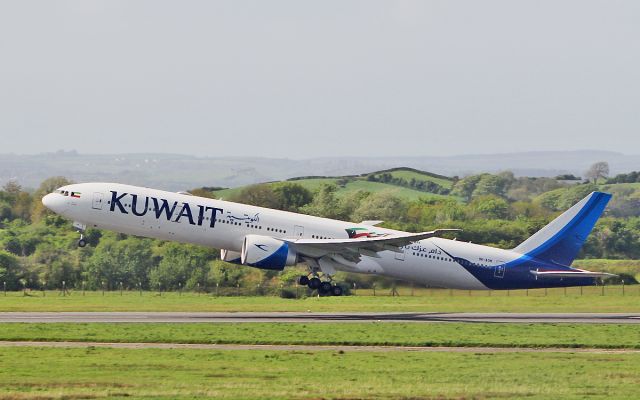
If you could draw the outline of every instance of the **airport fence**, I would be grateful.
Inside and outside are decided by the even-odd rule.
[[[375,284],[367,288],[359,288],[355,285],[345,284],[341,284],[345,295],[356,296],[372,296],[403,297],[407,296],[428,297],[511,297],[530,297],[595,296],[640,296],[640,285],[606,285],[575,287],[510,290],[463,290],[434,288],[412,285],[401,284],[393,286],[376,287]],[[3,291],[0,296],[82,296],[88,293],[93,296],[147,296],[151,295],[158,296],[168,295],[175,296],[189,295],[221,297],[235,297],[270,296],[295,299],[319,295],[316,290],[311,290],[305,286],[292,285],[262,284],[253,286],[227,286],[219,285],[189,289],[180,288],[172,290],[166,290],[161,287],[155,290],[143,290],[122,285],[116,288],[93,291],[86,290],[82,287],[68,287],[61,285],[57,290],[46,290],[26,288],[19,291]]]

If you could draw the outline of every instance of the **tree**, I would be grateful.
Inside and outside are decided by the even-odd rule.
[[[482,196],[474,199],[470,205],[478,212],[484,217],[491,219],[503,219],[507,217],[509,210],[509,206],[505,199],[490,195]]]
[[[42,205],[41,199],[47,194],[52,192],[58,188],[73,183],[66,178],[61,176],[49,178],[43,181],[40,186],[33,195],[33,199],[31,217],[34,222],[41,220],[44,216],[53,214]]]
[[[13,180],[9,180],[3,187],[3,191],[7,193],[10,197],[16,197],[22,190],[22,188],[17,181]]]
[[[462,197],[468,201],[471,199],[472,195],[476,188],[476,186],[482,177],[482,175],[473,175],[464,178],[456,182],[453,189],[452,193],[458,195]]]
[[[249,268],[232,264],[219,260],[215,260],[211,265],[209,272],[210,285],[218,285],[221,287],[234,287],[242,283],[244,276],[249,273]]]
[[[157,288],[159,284],[163,289],[177,289],[181,286],[190,289],[197,287],[198,283],[203,286],[206,281],[206,276],[209,268],[208,262],[214,258],[213,250],[198,246],[173,243],[169,243],[163,246],[163,254],[162,259],[157,267],[152,269],[149,274],[151,286]]]
[[[593,164],[591,166],[585,173],[585,177],[590,180],[592,180],[594,184],[600,179],[606,179],[609,174],[609,164],[605,161],[601,161]]]
[[[252,185],[244,189],[236,196],[234,196],[232,200],[240,203],[253,205],[256,206],[277,209],[279,205],[279,199],[269,185],[265,184],[260,184],[256,185]]]
[[[7,289],[11,290],[19,287],[20,269],[20,263],[17,257],[5,251],[0,250],[0,285],[2,285],[2,282],[6,282]]]
[[[315,195],[313,201],[302,208],[301,212],[326,218],[345,219],[338,200],[336,196],[337,186],[333,184],[324,184],[320,186],[319,190]]]
[[[501,175],[497,175],[483,174],[481,178],[478,182],[474,191],[473,192],[473,197],[481,196],[492,195],[503,197],[505,196],[507,188],[510,182],[508,173],[506,176]],[[511,173],[510,177],[513,179],[513,175]]]
[[[151,251],[151,240],[130,237],[123,240],[118,240],[111,237],[106,240],[101,240],[88,262],[88,279],[90,287],[97,288],[102,287],[102,281],[106,283],[109,288],[117,288],[120,282],[131,287],[136,287],[140,282],[143,288],[148,288],[148,281],[149,271],[157,263]]]
[[[46,282],[46,286],[50,288],[57,288],[61,287],[61,282],[65,281],[67,287],[79,287],[82,280],[83,264],[84,257],[89,257],[88,251],[79,252],[76,246],[70,248],[68,237],[60,237],[56,233],[53,237],[40,237],[33,253],[28,259],[27,266],[29,266],[28,271],[25,271],[25,277],[30,284],[34,286],[39,286]]]
[[[313,199],[313,194],[307,189],[298,183],[285,182],[274,187],[273,191],[278,199],[279,204],[278,208],[283,210],[295,212],[302,207],[310,203]]]
[[[189,191],[192,195],[202,197],[208,198],[215,199],[216,197],[212,191],[207,188],[197,188]]]
[[[554,179],[559,180],[563,180],[578,181],[582,179],[572,174],[560,174],[562,175],[557,175]]]
[[[372,220],[382,219],[381,220],[397,222],[406,219],[407,209],[407,205],[400,199],[392,195],[393,194],[383,192],[370,195],[360,203],[359,207],[354,212],[352,217],[355,221]]]
[[[357,210],[361,205],[371,194],[370,192],[362,190],[358,190],[346,194],[338,200],[338,207],[339,211],[337,212],[340,216],[340,219],[352,221],[356,221],[359,216],[354,216],[355,210]]]
[[[0,194],[0,219],[7,219],[11,220],[17,218],[28,220],[30,216],[32,201],[31,197],[28,192],[23,191],[21,186],[15,181],[11,180],[4,185]]]

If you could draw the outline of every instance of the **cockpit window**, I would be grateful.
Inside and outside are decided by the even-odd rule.
[[[60,194],[64,196],[69,196],[69,192],[61,189],[56,190],[55,192]]]

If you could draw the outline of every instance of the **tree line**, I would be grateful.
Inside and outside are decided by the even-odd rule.
[[[303,267],[279,273],[229,264],[221,261],[217,250],[198,246],[149,239],[90,229],[84,234],[90,245],[80,250],[76,245],[78,234],[72,228],[70,222],[46,210],[41,203],[42,196],[70,182],[61,176],[45,180],[36,190],[26,191],[16,182],[9,182],[0,191],[0,284],[5,281],[8,289],[29,288],[59,288],[62,281],[69,287],[84,287],[91,289],[131,288],[173,290],[180,288],[210,290],[217,285],[225,287],[256,287],[292,283]],[[392,192],[371,193],[363,190],[341,194],[337,185],[325,184],[312,192],[294,181],[248,186],[229,200],[307,214],[357,222],[365,220],[383,220],[386,227],[410,231],[422,231],[442,227],[464,229],[455,235],[456,239],[506,248],[514,247],[542,227],[560,213],[599,187],[593,183],[568,184],[554,179],[515,177],[509,172],[497,174],[479,174],[458,179],[451,188],[449,196],[431,197],[410,201],[394,196]],[[580,258],[636,259],[640,257],[640,191],[614,185],[607,188],[614,194],[606,215],[600,219],[581,253]],[[362,288],[384,279],[377,277],[349,275],[340,278],[356,282]],[[193,194],[212,197],[211,187],[191,190]]]

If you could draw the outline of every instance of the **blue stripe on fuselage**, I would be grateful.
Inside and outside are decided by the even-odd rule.
[[[483,284],[490,289],[498,290],[555,287],[586,286],[592,286],[595,282],[595,278],[556,278],[546,277],[542,279],[538,279],[530,271],[541,270],[565,270],[572,271],[573,269],[569,267],[547,263],[529,256],[519,258],[511,262],[499,265],[485,266],[476,264],[464,258],[455,256],[438,246],[437,247],[464,268]]]

